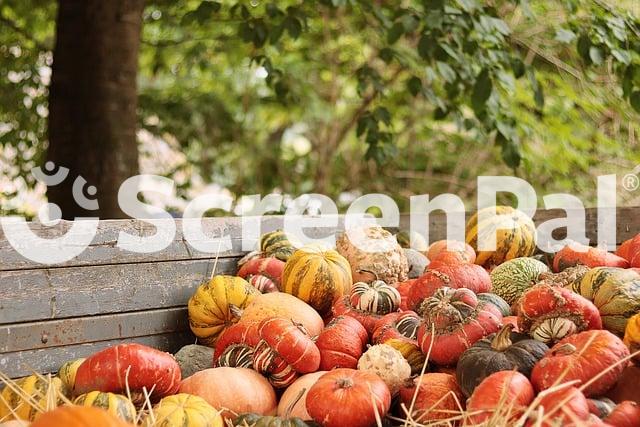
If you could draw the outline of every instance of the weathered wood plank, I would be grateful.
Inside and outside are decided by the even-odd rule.
[[[137,337],[189,331],[187,308],[181,307],[173,308],[135,312],[47,321],[23,323],[0,326],[0,353],[12,352],[81,344],[118,339],[126,339]]]
[[[134,264],[129,264],[8,271],[0,273],[0,324],[86,316],[90,315],[136,311],[160,308],[184,306],[197,287],[211,276],[212,267],[216,264],[216,274],[232,274],[236,271],[237,257],[216,260],[212,259]]]
[[[185,332],[139,337],[123,340],[118,339],[86,344],[73,345],[28,351],[4,353],[0,355],[0,371],[12,378],[17,378],[29,375],[37,372],[42,374],[56,372],[64,362],[82,357],[86,357],[104,348],[126,342],[135,342],[173,353],[183,346],[195,342],[195,338],[189,333]]]

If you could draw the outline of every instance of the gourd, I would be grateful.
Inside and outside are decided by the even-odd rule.
[[[411,311],[404,311],[406,312],[391,313],[384,316],[376,323],[372,339],[373,344],[387,344],[399,351],[405,358],[411,367],[412,373],[415,374],[421,371],[425,361],[425,358],[417,341],[417,331],[421,321],[420,317],[415,313]]]
[[[358,361],[364,350],[368,342],[368,333],[362,324],[352,317],[348,316],[339,316],[332,319],[323,330],[317,338],[315,342],[320,352],[321,360],[319,369],[327,371],[337,367],[346,368],[356,368]]]
[[[136,409],[132,402],[125,396],[118,394],[94,391],[80,395],[73,401],[74,405],[83,406],[99,407],[105,410],[111,414],[129,423],[135,423],[136,419]]]
[[[429,247],[425,239],[422,234],[405,230],[402,230],[395,235],[397,241],[400,246],[405,249],[412,249],[421,253],[426,256]]]
[[[143,420],[143,426],[148,427],[172,427],[176,426],[193,427],[223,427],[224,423],[223,419],[218,410],[213,407],[202,398],[194,395],[181,393],[163,398],[153,409],[153,418],[149,415]]]
[[[174,356],[181,370],[181,376],[183,379],[188,377],[199,371],[213,367],[214,357],[214,349],[209,347],[195,344],[190,344],[181,348]]]
[[[627,323],[625,330],[624,338],[624,342],[629,348],[631,353],[633,354],[640,351],[640,313],[631,317]],[[634,362],[640,366],[640,352],[634,356]]]
[[[607,423],[615,427],[640,427],[640,406],[636,402],[628,401],[624,401],[617,405],[609,415],[603,420]]]
[[[446,373],[427,373],[420,376],[408,379],[400,390],[400,400],[404,407],[405,416],[410,409],[411,411],[411,419],[418,424],[426,424],[456,417],[461,411],[460,403],[465,401],[454,376]]]
[[[479,301],[483,301],[491,304],[495,306],[501,313],[503,317],[507,317],[512,315],[510,305],[501,297],[496,294],[492,293],[478,293],[477,296]]]
[[[513,325],[506,324],[497,334],[491,335],[478,341],[461,355],[456,368],[456,379],[464,394],[468,397],[483,379],[495,372],[515,369],[525,375],[529,377],[534,366],[545,354],[549,349],[544,343],[531,339],[526,335],[512,333]]]
[[[239,320],[232,310],[232,306],[242,309],[248,305],[260,292],[243,279],[239,277],[216,275],[209,282],[200,286],[189,300],[188,307],[189,323],[192,331],[203,345],[214,346],[219,335],[229,326]]]
[[[598,310],[590,301],[566,288],[544,284],[538,284],[528,290],[523,294],[518,302],[516,312],[517,312],[519,329],[523,332],[529,333],[533,338],[545,343],[555,342],[567,336],[581,331],[602,328],[602,322]]]
[[[539,280],[540,275],[549,271],[548,267],[543,263],[533,258],[525,257],[520,257],[509,260],[497,266],[490,274],[493,293],[503,298],[509,305],[513,305],[525,291],[535,284]]]
[[[232,426],[243,427],[251,426],[260,427],[311,427],[320,426],[316,423],[311,421],[306,421],[299,418],[285,418],[273,416],[266,416],[255,414],[242,414],[235,419]]]
[[[22,420],[32,421],[37,417],[40,412],[53,409],[62,403],[64,398],[69,392],[69,391],[59,377],[45,377],[34,374],[30,376],[19,379],[10,384],[6,384],[0,395],[0,419],[5,420],[17,419]]]
[[[434,295],[423,302],[420,310],[424,315],[424,321],[418,329],[418,341],[423,352],[427,355],[429,360],[441,365],[454,365],[463,352],[481,338],[497,331],[501,325],[502,315],[491,303],[479,302],[476,295],[470,290],[465,288],[455,289],[444,287],[437,290]]]
[[[390,285],[407,280],[409,268],[404,252],[391,233],[378,226],[370,226],[372,227],[354,228],[349,230],[341,235],[336,242],[337,251],[346,258],[350,265],[354,282],[370,282],[374,280],[381,280]]]
[[[531,378],[533,384],[538,391],[544,390],[563,382],[578,381],[578,385],[591,382],[582,392],[588,397],[601,395],[609,389],[619,380],[624,369],[623,359],[629,356],[629,351],[620,338],[605,330],[588,330],[565,338],[558,342],[533,368]],[[598,376],[597,380],[590,382],[595,376]],[[605,375],[598,375],[605,371]]]
[[[536,246],[536,230],[533,221],[525,213],[508,206],[496,206],[482,209],[472,216],[467,223],[465,231],[466,241],[476,252],[476,258],[475,263],[488,268],[499,265],[508,260],[520,257],[528,257],[534,254]],[[479,236],[495,234],[496,238],[496,246],[494,250],[479,250],[478,245]],[[490,212],[494,208],[496,216],[492,216],[478,224],[480,212]]]
[[[391,394],[385,382],[376,375],[370,372],[345,368],[337,368],[321,376],[310,389],[306,397],[306,406],[309,413],[314,420],[320,423],[325,427],[369,427],[376,424],[376,420],[384,418],[391,405]]]
[[[292,256],[296,249],[294,245],[290,241],[286,233],[282,230],[274,230],[276,231],[269,232],[262,235],[260,241],[260,248],[261,252],[264,257],[274,257],[285,262]]]
[[[576,387],[571,386],[554,390],[547,394],[543,395],[537,403],[536,407],[542,410],[542,418],[539,424],[542,427],[549,427],[569,425],[582,425],[572,423],[579,422],[584,422],[588,420],[590,416],[589,404],[583,393]],[[538,425],[537,420],[538,411],[533,411],[530,420],[531,425]]]
[[[279,291],[280,286],[285,263],[277,258],[256,258],[248,261],[239,268],[237,275],[246,280],[250,284],[263,293]]]
[[[317,372],[306,374],[299,377],[296,381],[286,388],[282,395],[278,404],[277,415],[283,417],[288,418],[292,417],[310,421],[311,417],[306,408],[306,396],[310,388],[316,383],[318,379],[329,371],[317,371]]]
[[[259,323],[250,321],[237,323],[231,326],[222,333],[216,343],[213,358],[214,366],[238,367],[253,368],[253,359],[255,348],[260,340],[258,329]]]
[[[471,263],[475,262],[476,254],[473,248],[468,243],[451,240],[439,240],[430,245],[427,254],[427,258],[432,262],[441,255],[448,252],[461,254],[462,256],[461,260]]]
[[[317,245],[310,245],[297,250],[286,263],[284,268],[281,291],[293,295],[307,303],[322,315],[327,314],[330,310],[333,301],[348,292],[352,285],[351,267],[345,258],[335,251],[326,249]]]
[[[357,365],[358,370],[367,371],[377,375],[386,383],[392,395],[396,395],[404,383],[411,375],[411,367],[402,354],[394,348],[386,344],[378,344],[370,347],[360,358]]]
[[[426,256],[419,252],[415,250],[411,249],[403,249],[408,263],[409,269],[407,274],[409,279],[419,278],[418,277],[423,274],[429,263],[429,261]]]
[[[467,410],[470,415],[469,420],[473,425],[482,423],[492,419],[513,422],[518,419],[532,402],[535,395],[533,387],[526,376],[516,371],[498,371],[485,378],[476,388],[467,402]],[[504,409],[508,409],[507,413],[502,413]]]
[[[132,425],[123,421],[101,408],[81,406],[62,406],[52,411],[44,413],[38,417],[36,421],[31,424],[31,427],[133,427]]]
[[[606,392],[605,396],[616,402],[621,402],[627,400],[635,401],[636,403],[640,404],[640,393],[638,393],[638,384],[640,384],[640,367],[630,363],[623,371],[619,379],[614,386]]]
[[[57,375],[68,390],[72,390],[75,382],[75,378],[77,371],[78,367],[84,362],[85,358],[79,358],[77,359],[71,360],[64,363],[59,369]]]
[[[600,248],[592,247],[575,242],[571,242],[555,254],[553,264],[554,271],[558,272],[570,267],[580,264],[585,265],[591,268],[601,266],[612,267],[629,268],[629,263],[627,260]]]

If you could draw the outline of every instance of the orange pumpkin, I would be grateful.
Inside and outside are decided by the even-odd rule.
[[[542,397],[538,402],[535,408],[543,408],[542,413],[543,419],[539,424],[535,422],[539,412],[535,411],[531,416],[529,426],[551,427],[562,425],[576,425],[571,422],[580,421],[587,421],[590,416],[589,405],[587,400],[583,393],[576,387],[565,387],[554,391]]]
[[[628,365],[623,371],[619,380],[614,387],[607,392],[606,396],[615,402],[620,403],[627,400],[634,401],[640,405],[640,393],[638,393],[638,384],[640,384],[640,366]]]
[[[311,419],[306,407],[306,397],[309,390],[317,381],[323,375],[329,371],[318,371],[313,373],[307,374],[300,377],[284,391],[280,399],[277,410],[277,415],[281,417],[294,418],[299,418],[303,420],[307,420]]]
[[[474,389],[473,393],[467,402],[467,410],[469,414],[469,422],[480,424],[495,417],[501,420],[507,418],[512,421],[518,418],[531,403],[535,394],[532,386],[527,377],[516,371],[498,371],[488,376]]]
[[[112,415],[103,409],[95,407],[75,406],[63,406],[39,416],[31,425],[31,427],[134,427],[127,423]]]
[[[574,242],[565,247],[555,254],[553,264],[553,271],[559,272],[567,268],[580,264],[585,265],[591,268],[600,266],[628,268],[630,263],[625,259],[599,248],[591,247]]]
[[[454,376],[446,373],[428,373],[421,376],[409,379],[405,385],[400,390],[400,400],[405,405],[406,411],[411,411],[413,421],[420,424],[425,424],[439,420],[451,418],[459,415],[461,409],[458,402],[464,402],[463,396]]]
[[[464,242],[449,240],[439,240],[430,245],[427,253],[427,257],[432,263],[440,256],[447,253],[451,253],[460,254],[462,260],[472,263],[475,262],[476,254],[473,248],[468,244]]]
[[[338,316],[331,320],[317,338],[316,344],[320,351],[321,357],[320,369],[327,371],[337,367],[344,368],[356,368],[358,361],[364,350],[369,339],[368,334],[366,330],[359,321],[352,317],[346,316]]]
[[[628,401],[624,401],[616,406],[612,412],[603,420],[614,427],[640,427],[640,406],[636,402]]]

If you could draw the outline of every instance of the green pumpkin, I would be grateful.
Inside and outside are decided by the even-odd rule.
[[[283,261],[286,262],[296,249],[292,243],[289,240],[286,234],[283,230],[276,230],[262,235],[260,242],[260,251],[267,257],[274,257]]]
[[[239,427],[319,427],[319,424],[313,421],[305,421],[299,418],[284,418],[273,416],[265,416],[251,413],[249,414],[243,414],[239,416],[234,420],[233,425]]]
[[[501,313],[503,317],[511,316],[512,315],[510,306],[504,299],[497,295],[493,293],[478,293],[477,296],[478,300],[486,302],[491,304],[497,308]]]
[[[492,292],[505,300],[509,305],[513,305],[526,290],[538,281],[541,274],[549,272],[547,265],[535,259],[528,257],[522,257],[510,260],[503,263],[498,266],[491,272]]]

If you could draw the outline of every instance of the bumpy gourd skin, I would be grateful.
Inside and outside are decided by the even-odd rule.
[[[315,342],[320,352],[321,357],[320,370],[328,370],[336,368],[356,368],[358,361],[364,350],[369,340],[368,333],[362,324],[354,318],[349,316],[338,316],[333,319],[323,330],[317,338]]]

